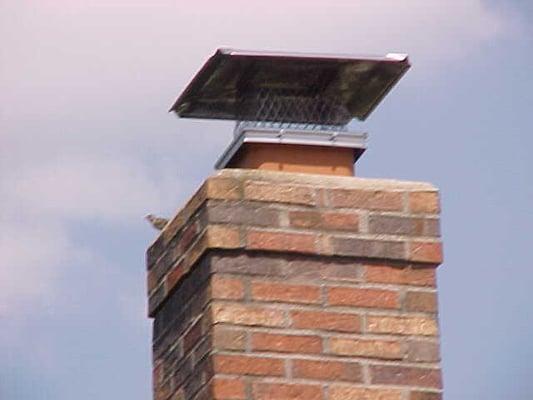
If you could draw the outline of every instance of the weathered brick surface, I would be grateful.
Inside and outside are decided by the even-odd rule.
[[[396,340],[357,339],[345,338],[330,338],[329,345],[330,353],[340,356],[349,356],[370,358],[396,360],[404,359],[405,353],[401,342]]]
[[[259,301],[267,301],[311,304],[317,304],[321,302],[321,291],[319,286],[309,285],[297,285],[278,282],[271,282],[258,281],[252,282],[251,287],[252,299]]]
[[[276,352],[289,353],[312,354],[320,354],[322,351],[322,339],[320,336],[312,335],[288,335],[259,332],[255,332],[251,334],[251,350],[256,351]]]
[[[147,253],[149,312],[153,319],[154,399],[162,400],[441,400],[441,392],[435,271],[443,256],[439,238],[438,195],[430,185],[414,183],[235,170],[223,171],[208,179],[153,243]]]
[[[332,382],[341,381],[354,382],[363,383],[364,379],[363,375],[362,366],[358,363],[353,362],[321,360],[292,360],[292,376],[295,378],[315,380],[334,381]]]
[[[372,308],[391,309],[396,309],[400,307],[399,295],[398,291],[379,289],[373,289],[345,287],[329,287],[327,291],[327,301],[330,306],[348,306]]]
[[[371,389],[347,386],[335,385],[329,390],[329,399],[332,400],[402,400],[402,393],[400,390],[390,389]]]
[[[425,387],[438,389],[442,387],[441,378],[441,372],[437,369],[401,366],[385,365],[372,365],[370,368],[371,382],[377,384],[386,384],[406,386]]]
[[[335,312],[321,311],[301,311],[291,311],[290,315],[292,323],[291,327],[298,329],[305,329],[342,332],[351,333],[357,333],[361,331],[361,319],[359,315]]]

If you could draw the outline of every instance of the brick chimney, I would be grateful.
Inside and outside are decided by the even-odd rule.
[[[442,259],[439,231],[439,203],[437,189],[425,183],[241,169],[224,169],[209,178],[164,229],[148,251],[149,316],[154,319],[153,338],[153,382],[154,400],[441,400],[441,380],[435,272]]]
[[[195,118],[237,119],[234,140],[215,165],[221,170],[209,178],[165,227],[147,253],[149,314],[153,319],[153,383],[155,400],[441,400],[441,379],[437,312],[436,269],[442,260],[439,226],[439,202],[437,189],[426,183],[355,178],[353,164],[365,150],[366,134],[349,133],[348,124],[354,117],[363,121],[409,67],[407,56],[394,54],[379,59],[340,56],[296,55],[220,50],[207,62],[172,108],[179,116]]]

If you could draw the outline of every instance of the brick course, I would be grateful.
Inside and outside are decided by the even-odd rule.
[[[153,375],[154,399],[161,400],[439,400],[441,396],[435,269],[442,259],[438,216],[439,208],[437,192],[428,184],[257,171],[224,170],[209,178],[161,233],[147,252],[149,312],[154,319],[153,342],[154,366]]]

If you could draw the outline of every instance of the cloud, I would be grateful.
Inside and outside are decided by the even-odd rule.
[[[408,51],[416,62],[438,67],[440,63],[465,59],[473,50],[509,32],[514,22],[480,0],[415,0],[285,1],[253,2],[240,0],[216,1],[104,1],[71,0],[53,2],[19,1],[3,2],[0,20],[0,35],[11,38],[1,49],[0,91],[3,144],[0,150],[0,195],[3,205],[0,232],[1,276],[0,301],[7,309],[12,304],[45,298],[66,261],[81,250],[71,237],[73,225],[97,221],[125,227],[148,211],[171,210],[192,191],[192,187],[205,175],[230,134],[229,126],[176,120],[164,112],[207,56],[219,45],[228,45],[241,48],[340,53],[385,53],[391,51]]]
[[[69,257],[71,250],[66,233],[59,224],[54,225],[50,224],[28,226],[26,220],[21,219],[10,223],[1,220],[0,239],[0,319],[8,315],[16,314],[33,305],[35,301],[46,302],[53,290],[53,284],[59,273],[59,266]]]
[[[33,167],[16,176],[10,190],[20,212],[24,212],[35,215],[46,215],[59,221],[70,220],[97,220],[123,223],[133,218],[138,218],[151,207],[159,208],[161,196],[160,189],[140,163],[125,159],[110,159],[79,156],[75,158],[59,158]]]

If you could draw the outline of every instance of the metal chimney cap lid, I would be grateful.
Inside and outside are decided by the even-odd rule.
[[[337,117],[336,124],[347,124],[353,117],[364,121],[410,67],[407,55],[394,53],[383,57],[371,57],[274,52],[247,51],[227,49],[218,49],[213,56],[209,58],[171,108],[180,117],[189,118],[237,120],[255,120],[261,105],[258,98],[263,91],[273,92],[282,99],[306,98],[319,99],[326,99],[333,102],[344,111]],[[320,123],[320,121],[308,121],[309,116],[285,115],[283,122],[308,123]]]

